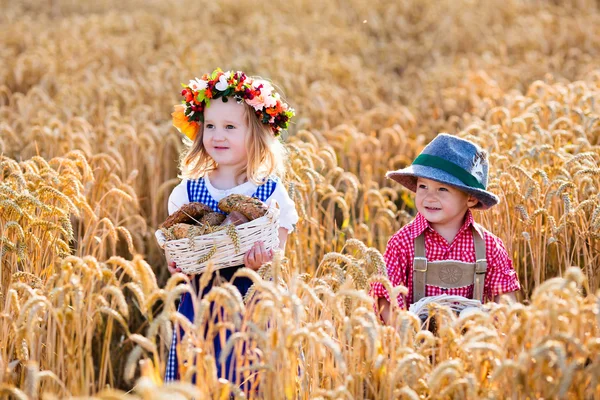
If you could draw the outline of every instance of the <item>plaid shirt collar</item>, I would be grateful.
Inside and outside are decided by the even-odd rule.
[[[425,231],[434,232],[437,234],[430,224],[421,213],[417,213],[415,219],[410,223],[409,236],[414,240]],[[457,238],[461,236],[463,232],[473,226],[481,236],[484,239],[484,233],[479,225],[475,223],[471,210],[467,210],[464,223],[459,230],[455,238]]]

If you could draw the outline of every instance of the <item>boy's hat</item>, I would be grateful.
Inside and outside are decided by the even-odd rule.
[[[453,186],[477,198],[480,202],[473,208],[482,209],[487,209],[499,203],[499,197],[487,190],[488,166],[487,153],[478,146],[471,142],[451,135],[441,133],[428,144],[410,166],[396,171],[389,171],[385,176],[400,183],[412,191],[416,193],[416,184],[419,177],[433,180]]]

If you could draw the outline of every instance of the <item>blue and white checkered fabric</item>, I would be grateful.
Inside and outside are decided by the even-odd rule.
[[[204,178],[196,180],[189,180],[187,185],[189,202],[199,202],[209,206],[215,211],[223,213],[218,207],[218,201],[212,198],[206,186]],[[178,361],[176,349],[178,332],[174,328],[172,343],[169,352],[165,374],[165,382],[175,381],[179,379],[178,366]],[[278,177],[271,177],[262,185],[260,185],[252,196],[264,202],[272,195],[279,181]],[[180,308],[185,296],[190,294],[184,294],[181,299]],[[183,335],[180,330],[179,335]]]
[[[190,202],[199,202],[211,207],[215,211],[225,213],[218,209],[218,201],[212,198],[206,186],[204,177],[196,180],[189,180],[187,183],[188,197]],[[258,186],[257,191],[250,197],[254,197],[264,202],[272,195],[279,180],[277,177],[271,177],[262,185]]]
[[[169,350],[165,374],[165,382],[169,382],[174,381],[178,379],[178,363],[176,351],[177,339],[177,332],[175,329],[173,332],[172,344]]]
[[[198,202],[204,204],[208,206],[214,211],[218,212],[223,213],[218,207],[218,201],[212,198],[206,186],[204,177],[197,180],[188,180],[187,184],[188,198],[190,202]]]

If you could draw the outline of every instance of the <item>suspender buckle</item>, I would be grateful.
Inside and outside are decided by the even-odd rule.
[[[479,259],[481,260],[476,260],[475,270],[475,274],[486,274],[487,270],[487,260],[485,259]]]
[[[427,271],[427,258],[425,257],[414,257],[413,266],[414,271],[425,272]]]

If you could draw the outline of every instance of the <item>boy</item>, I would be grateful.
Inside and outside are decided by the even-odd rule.
[[[418,213],[414,220],[399,230],[388,242],[384,256],[389,278],[393,286],[404,285],[409,289],[405,300],[399,295],[398,302],[400,307],[413,303],[424,297],[444,294],[458,295],[483,301],[488,300],[498,301],[500,295],[506,295],[515,301],[515,293],[520,287],[512,262],[501,240],[473,221],[471,209],[487,209],[497,204],[499,200],[497,196],[486,190],[487,184],[488,164],[486,152],[471,142],[446,134],[439,134],[422,152],[409,167],[387,173],[387,177],[395,180],[417,194],[415,202]],[[390,317],[390,296],[380,283],[373,283],[371,293],[376,299],[381,318],[388,325]]]

